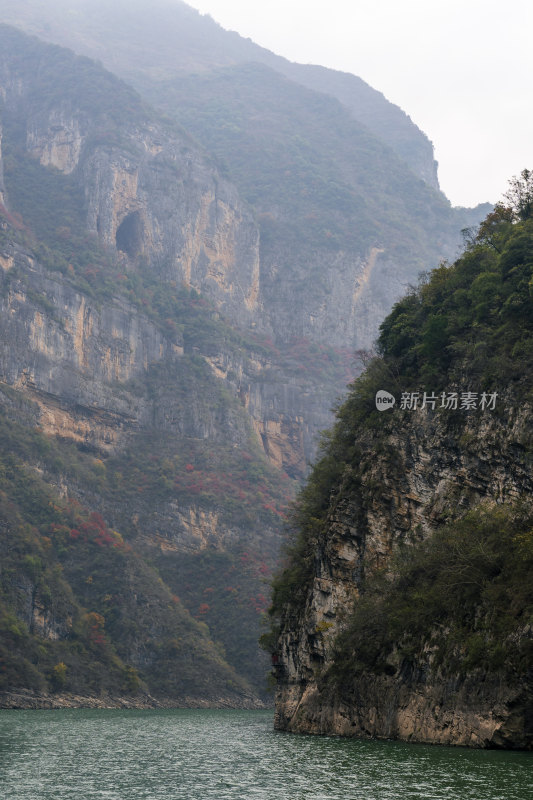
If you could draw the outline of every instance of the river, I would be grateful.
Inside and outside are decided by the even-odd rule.
[[[400,743],[292,735],[273,731],[271,712],[230,710],[167,710],[161,711],[68,709],[35,711],[0,710],[0,800],[240,800],[448,800],[533,800],[533,753],[486,751]]]

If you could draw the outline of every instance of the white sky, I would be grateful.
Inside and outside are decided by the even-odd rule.
[[[193,7],[212,16],[220,24],[293,61],[318,64],[356,74],[403,109],[434,143],[441,187],[454,205],[472,206],[485,201],[496,202],[506,189],[508,180],[526,167],[533,170],[533,0],[364,0],[231,0],[186,0]]]

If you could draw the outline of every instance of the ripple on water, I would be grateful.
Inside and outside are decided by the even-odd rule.
[[[273,732],[271,712],[192,710],[151,711],[64,710],[56,711],[0,711],[0,800],[212,800],[271,800],[275,798],[307,800],[533,800],[531,774],[533,754],[483,751],[322,737],[309,737]]]

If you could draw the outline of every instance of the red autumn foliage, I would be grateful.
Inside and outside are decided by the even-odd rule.
[[[93,646],[101,648],[107,644],[107,640],[103,631],[105,620],[103,616],[95,612],[91,612],[86,615],[85,620],[87,625],[88,637],[89,641]]]
[[[112,547],[116,549],[131,549],[125,546],[120,537],[116,537],[110,533],[104,520],[101,514],[97,512],[91,512],[88,519],[84,519],[77,514],[75,516],[76,527],[70,529],[70,539],[84,543],[95,544],[101,548]]]

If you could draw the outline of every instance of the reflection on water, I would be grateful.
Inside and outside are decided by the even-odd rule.
[[[0,800],[182,800],[270,800],[274,798],[297,800],[533,800],[533,753],[482,751],[397,743],[293,735],[273,732],[271,712],[258,711],[192,710],[153,711],[64,710],[56,711],[0,711]]]

